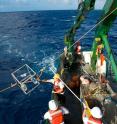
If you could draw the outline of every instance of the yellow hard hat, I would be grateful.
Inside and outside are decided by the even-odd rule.
[[[55,74],[53,78],[55,79],[58,78],[56,79],[60,78],[60,76],[57,72],[57,74]]]
[[[100,42],[102,40],[100,39],[102,38],[99,37],[95,38],[96,43],[97,42]]]

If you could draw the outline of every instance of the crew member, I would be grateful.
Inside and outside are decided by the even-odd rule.
[[[78,95],[79,93],[80,95],[79,91],[80,92],[79,88],[80,90],[80,82],[79,75],[77,73],[73,73],[73,75],[71,77],[70,81],[68,81],[67,86],[69,86],[69,87],[72,91]]]
[[[82,92],[86,98],[92,98],[90,99],[94,98],[98,100],[103,104],[103,103],[105,100],[106,99],[116,96],[116,94],[112,89],[108,83],[98,83],[100,82],[97,83],[93,82],[86,76],[81,76],[80,78],[81,84],[81,88]]]
[[[56,94],[57,96],[58,101],[60,101],[60,103],[64,103],[65,102],[64,89],[64,84],[62,80],[60,79],[60,75],[58,73],[54,75],[53,79],[46,80],[42,80],[42,82],[49,82],[53,84],[53,88],[52,93]]]
[[[64,107],[63,106],[59,107],[58,108],[58,103],[57,105],[56,101],[52,100],[50,101],[49,102],[49,108],[48,113],[47,111],[44,115],[44,119],[48,119],[50,122],[50,124],[64,124],[64,120],[63,115],[65,114],[69,114],[69,111]]]
[[[88,118],[86,114],[87,108],[84,108],[82,119],[83,117],[83,120],[84,124],[103,124],[102,121],[103,114],[102,113],[99,107],[93,107],[91,110],[91,116],[89,117]]]
[[[81,48],[79,40],[76,45],[76,50],[75,50],[78,55],[81,54]]]
[[[106,65],[105,56],[102,54],[100,54],[100,56],[98,60],[97,61],[96,65],[97,73],[99,74],[99,78],[101,82],[101,77],[106,75]]]

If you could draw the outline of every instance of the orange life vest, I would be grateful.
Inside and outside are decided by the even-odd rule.
[[[94,121],[94,124],[102,124],[102,121],[99,119],[93,118],[91,115],[89,118],[89,122],[87,124],[93,124]],[[91,122],[92,122],[93,123],[91,123]]]
[[[56,81],[55,83],[54,81],[54,91],[57,92],[61,89],[59,85],[60,81]]]
[[[51,119],[50,122],[52,124],[61,124],[63,121],[63,114],[61,109],[58,109],[54,111],[53,110],[49,110],[50,116],[52,117],[52,121]]]
[[[102,67],[104,60],[105,62],[105,57],[102,53],[100,56],[101,63],[100,63]]]

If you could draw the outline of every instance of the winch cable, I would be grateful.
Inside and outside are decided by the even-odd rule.
[[[0,93],[1,93],[7,90],[16,86],[17,84],[18,83],[12,84],[11,82],[11,86],[5,88],[1,90],[0,89]]]
[[[117,10],[117,7],[113,10],[106,16],[96,24],[89,30],[83,35],[75,42],[68,48],[68,50],[76,44],[77,42],[86,37],[87,33],[88,34],[101,23],[106,19],[114,12]],[[64,52],[62,52],[57,58],[53,60],[53,62],[59,59],[60,57]]]

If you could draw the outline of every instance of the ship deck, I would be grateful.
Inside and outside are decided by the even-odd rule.
[[[75,98],[73,94],[71,94],[71,92],[66,89],[65,95],[66,99],[65,105],[64,103],[63,106],[64,106],[69,110],[70,114],[69,115],[65,115],[65,124],[83,124],[82,121],[82,110],[81,103]]]

